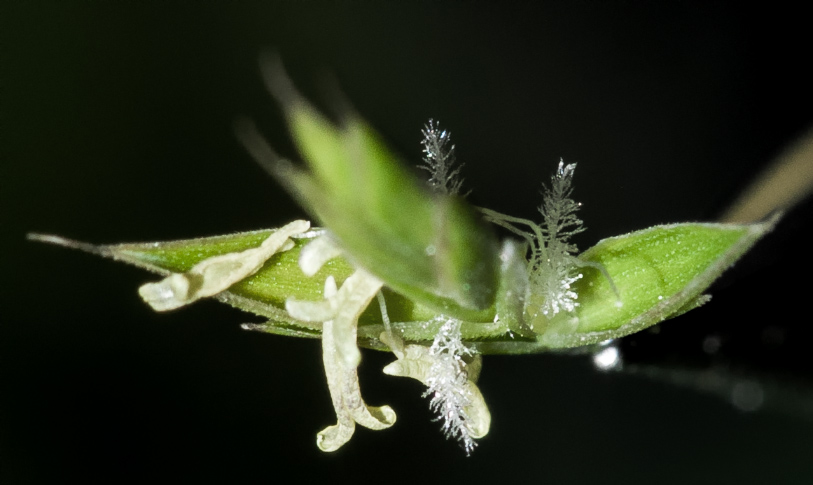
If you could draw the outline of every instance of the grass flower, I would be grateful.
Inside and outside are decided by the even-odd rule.
[[[30,235],[31,239],[68,246],[133,264],[165,277],[140,288],[142,299],[157,311],[174,310],[208,296],[267,319],[244,327],[280,335],[320,339],[325,375],[338,422],[317,434],[317,445],[324,451],[336,451],[352,437],[356,423],[376,431],[394,425],[397,416],[389,406],[368,406],[362,398],[357,370],[361,360],[360,346],[393,353],[397,360],[384,367],[385,374],[415,378],[422,383],[447,437],[457,439],[468,455],[491,428],[491,414],[476,383],[484,354],[526,354],[591,345],[628,335],[690,310],[708,301],[704,293],[714,280],[772,228],[777,218],[754,224],[675,224],[658,226],[604,240],[579,255],[569,237],[584,230],[571,194],[575,164],[560,163],[543,195],[541,224],[468,205],[458,194],[462,183],[449,133],[431,120],[423,129],[423,169],[430,171],[429,189],[402,166],[377,133],[351,110],[338,123],[327,119],[298,94],[276,58],[263,63],[268,86],[282,106],[295,143],[307,164],[301,168],[281,158],[248,121],[240,124],[237,132],[246,147],[312,215],[321,228],[311,229],[311,223],[300,219],[281,228],[182,241],[95,246],[54,236]],[[499,242],[492,225],[500,226],[515,235]],[[367,308],[377,296],[382,312]]]

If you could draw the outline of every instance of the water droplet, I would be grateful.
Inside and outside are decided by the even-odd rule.
[[[614,345],[610,345],[593,355],[593,363],[596,368],[601,371],[618,370],[623,363],[619,349]]]

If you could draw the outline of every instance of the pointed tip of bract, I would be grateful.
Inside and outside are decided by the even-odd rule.
[[[278,102],[287,110],[293,104],[302,98],[301,97],[289,77],[280,56],[278,52],[274,50],[270,50],[261,54],[259,60],[259,64],[266,87],[274,98]]]
[[[260,133],[254,121],[249,118],[241,116],[235,119],[233,123],[234,132],[240,142],[255,161],[263,167],[267,171],[273,175],[277,174],[283,160]]]
[[[303,203],[308,195],[317,195],[321,192],[314,187],[310,177],[287,160],[278,155],[257,128],[253,121],[244,117],[239,117],[234,122],[234,128],[236,136],[249,154],[260,166]]]
[[[493,318],[491,308],[496,288],[497,245],[494,236],[465,203],[453,197],[428,197],[423,185],[398,163],[397,158],[373,129],[349,107],[343,106],[342,122],[337,124],[322,113],[299,94],[286,73],[278,54],[266,53],[260,62],[267,87],[283,107],[292,137],[309,170],[292,169],[280,175],[280,163],[274,163],[272,172],[313,216],[332,231],[344,251],[359,265],[371,271],[398,291],[431,307],[463,317],[479,316],[485,311],[487,320]],[[253,154],[268,158],[272,157],[254,128],[249,125],[250,129],[242,128],[241,138]]]
[[[100,246],[55,235],[36,233],[26,233],[26,239],[30,241],[40,242],[70,248],[105,257],[112,257],[113,255],[112,251],[106,246]]]

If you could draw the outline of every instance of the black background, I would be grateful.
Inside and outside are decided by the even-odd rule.
[[[711,304],[621,343],[630,369],[667,369],[654,380],[627,373],[598,373],[586,358],[556,355],[486,358],[480,385],[493,414],[492,431],[470,458],[440,435],[416,381],[386,377],[379,371],[393,357],[366,351],[361,370],[362,390],[369,404],[392,404],[400,419],[392,429],[378,433],[362,429],[339,453],[323,454],[315,447],[315,433],[335,420],[324,380],[318,343],[241,331],[238,324],[257,319],[212,301],[169,314],[155,314],[139,300],[135,288],[152,278],[141,271],[87,255],[24,241],[26,231],[47,232],[98,243],[175,239],[278,226],[304,214],[246,155],[233,136],[232,123],[238,114],[253,117],[281,152],[294,156],[276,107],[264,90],[256,63],[261,51],[277,49],[298,85],[317,101],[327,78],[336,78],[348,98],[408,162],[420,159],[420,127],[432,116],[452,131],[473,203],[534,219],[540,188],[561,158],[578,164],[575,195],[589,230],[577,242],[585,249],[602,238],[660,223],[713,219],[774,155],[813,121],[809,74],[810,44],[806,14],[772,3],[746,9],[737,2],[431,2],[427,1],[71,2],[5,2],[0,9],[0,390],[0,480],[4,483],[64,483],[72,479],[113,483],[244,483],[300,480],[487,483],[500,479],[546,483],[809,483],[813,478],[810,367],[810,202],[792,211],[778,229],[715,285]],[[696,371],[724,368],[729,380],[743,377],[765,388],[765,406],[754,413],[740,411],[724,398],[667,382],[679,370]],[[716,355],[703,352],[702,342],[711,334],[723,343]]]

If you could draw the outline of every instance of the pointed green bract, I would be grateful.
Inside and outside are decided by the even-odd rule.
[[[578,297],[578,305],[573,313],[561,313],[549,320],[537,310],[545,303],[536,295],[530,295],[526,315],[538,337],[536,342],[498,345],[482,344],[480,349],[487,353],[526,353],[536,346],[538,350],[575,347],[592,344],[634,333],[705,303],[702,293],[730,266],[746,252],[755,242],[772,228],[773,221],[750,225],[706,224],[682,224],[659,226],[604,240],[580,255],[580,259],[602,264],[617,287],[619,294],[614,293],[608,280],[596,268],[582,267],[583,278],[573,285]]]
[[[539,295],[522,296],[527,287],[516,268],[517,261],[505,265],[502,271],[497,307],[501,313],[497,319],[467,319],[461,326],[462,339],[486,354],[520,354],[587,345],[631,334],[696,307],[705,302],[701,295],[721,273],[732,264],[773,226],[770,222],[750,225],[702,224],[682,224],[659,226],[604,240],[582,254],[579,259],[603,264],[619,291],[619,300],[607,280],[597,269],[582,267],[583,278],[574,285],[579,305],[572,314],[562,313],[549,320],[537,311],[543,305]],[[315,276],[305,277],[298,265],[299,252],[312,237],[294,239],[295,248],[275,255],[255,274],[234,285],[217,298],[233,306],[269,318],[268,322],[256,327],[269,332],[302,337],[320,337],[321,326],[292,319],[284,310],[286,299],[319,300],[326,277],[331,274],[341,284],[353,271],[352,265],[342,258],[331,259]],[[206,258],[259,246],[274,230],[267,230],[180,241],[103,246],[101,250],[115,258],[161,274],[186,271]],[[385,289],[388,313],[393,326],[407,343],[431,342],[442,321],[440,312]],[[379,308],[373,304],[359,319],[359,344],[367,347],[385,349],[379,338],[385,330]],[[519,245],[511,243],[504,246],[503,255],[510,263]],[[525,305],[524,320],[518,312]]]
[[[310,170],[310,174],[297,170],[280,173],[300,200],[335,236],[351,261],[363,267],[384,281],[387,286],[411,299],[445,314],[467,320],[487,320],[495,317],[494,305],[498,282],[498,245],[491,231],[467,204],[455,196],[432,194],[398,163],[396,158],[370,127],[355,115],[348,115],[341,125],[334,125],[301,99],[285,107],[293,137]]]
[[[301,300],[317,300],[321,297],[325,279],[331,274],[340,284],[354,272],[353,267],[342,258],[336,258],[326,263],[318,273],[311,277],[304,276],[298,264],[300,251],[313,238],[305,237],[294,240],[294,247],[290,250],[276,254],[256,273],[230,287],[219,299],[243,310],[270,318],[275,323],[289,325],[299,323],[285,314],[285,301],[291,297]],[[275,230],[262,230],[222,236],[163,242],[112,245],[100,247],[101,252],[117,259],[162,275],[185,272],[203,260],[215,256],[242,251],[259,246]],[[391,315],[402,321],[428,320],[435,317],[436,313],[398,295],[387,292]],[[381,324],[380,311],[370,308],[365,314],[364,324]]]
[[[255,329],[288,336],[320,338],[321,326],[296,320],[285,312],[285,301],[290,298],[306,301],[320,299],[325,279],[331,274],[339,284],[353,273],[354,269],[344,258],[335,258],[326,263],[319,272],[310,277],[303,274],[298,263],[300,252],[314,238],[310,236],[294,239],[294,248],[275,255],[257,272],[215,297],[221,301],[237,308],[269,319],[266,323],[253,325]],[[185,272],[207,258],[242,251],[259,246],[275,230],[261,230],[236,234],[176,241],[111,245],[95,248],[96,252],[162,275]],[[431,341],[440,325],[436,320],[442,314],[432,309],[385,288],[384,292],[389,316],[406,342],[413,343]],[[385,349],[379,338],[384,329],[381,313],[377,306],[373,305],[366,310],[359,321],[359,343],[366,347]],[[466,340],[500,337],[508,330],[503,324],[490,322],[484,323],[473,322],[464,324]]]
[[[585,277],[575,285],[580,305],[576,314],[578,325],[575,335],[612,331],[626,334],[635,332],[670,317],[697,298],[765,232],[765,225],[745,226],[714,224],[679,224],[668,226],[658,226],[623,236],[605,239],[582,255],[581,259],[602,264],[611,276],[619,292],[620,301],[610,289],[607,280],[592,268],[584,268]]]
[[[165,242],[112,245],[104,247],[116,258],[161,274],[187,272],[196,264],[210,257],[237,252],[258,246],[275,230],[262,230],[222,236]],[[321,296],[323,282],[328,274],[333,274],[337,280],[342,281],[352,273],[353,269],[344,260],[336,259],[328,263],[320,273],[311,278],[304,277],[298,267],[299,250],[311,239],[294,239],[294,249],[276,254],[255,274],[232,286],[229,291],[237,295],[284,308],[284,301],[290,296],[303,299],[317,299]]]

